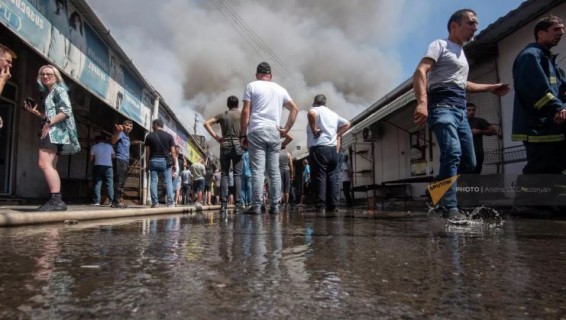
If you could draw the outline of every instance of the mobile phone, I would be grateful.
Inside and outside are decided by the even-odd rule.
[[[26,101],[31,107],[35,106],[35,100],[32,98],[31,97],[27,97],[26,100]]]

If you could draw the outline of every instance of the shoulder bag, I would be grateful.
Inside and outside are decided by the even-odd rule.
[[[165,148],[159,136],[158,132],[153,132],[155,133],[160,145],[161,145],[162,149],[165,151],[166,167],[170,167],[173,166],[173,160],[172,156],[170,152],[167,148]]]

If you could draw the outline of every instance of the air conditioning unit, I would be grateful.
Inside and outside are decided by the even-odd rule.
[[[384,131],[383,125],[380,122],[372,124],[371,125],[363,129],[362,133],[363,141],[366,142],[370,142],[379,140],[383,137]]]

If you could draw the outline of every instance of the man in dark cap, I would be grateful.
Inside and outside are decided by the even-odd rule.
[[[248,83],[243,96],[243,107],[241,118],[240,140],[242,145],[249,148],[250,165],[252,173],[252,205],[248,213],[253,214],[261,214],[262,190],[266,168],[269,179],[270,213],[279,213],[279,204],[281,196],[281,178],[279,168],[279,155],[281,148],[281,138],[285,137],[295,122],[298,112],[298,108],[291,98],[286,89],[272,81],[271,66],[266,62],[262,62],[257,66],[256,75],[256,81]],[[281,127],[281,120],[282,106],[290,111],[285,126]]]

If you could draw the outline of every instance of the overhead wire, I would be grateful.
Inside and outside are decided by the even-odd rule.
[[[283,77],[288,78],[293,85],[300,90],[310,93],[306,89],[285,64],[277,55],[245,22],[227,1],[223,0],[213,0],[223,14],[232,21],[236,29],[253,48],[261,57],[266,55],[276,63],[282,69],[284,73]]]
[[[248,26],[230,4],[223,0],[218,0],[220,4],[224,6],[228,11],[234,19],[234,21],[239,22],[242,27],[243,27],[245,32],[257,43],[259,47],[273,59],[285,72],[289,77],[295,81],[299,81],[293,76],[295,75],[291,72],[277,55],[275,52],[274,53],[266,43]]]

